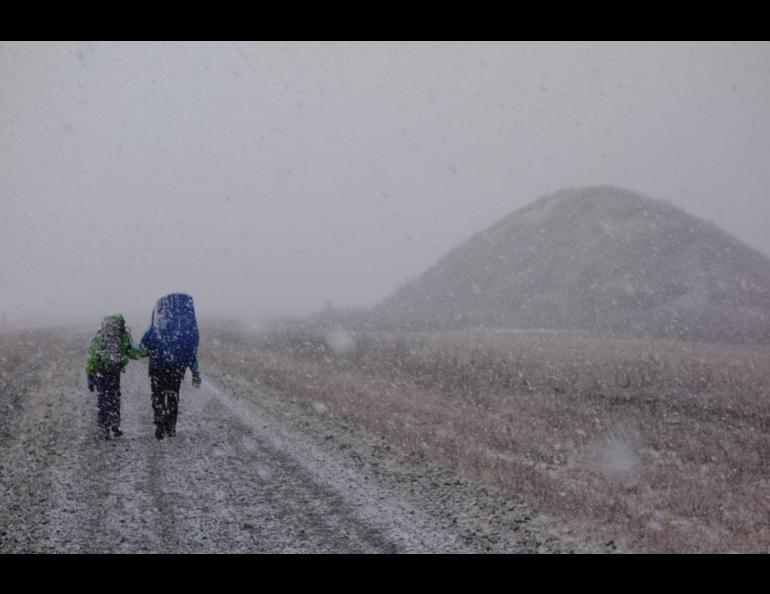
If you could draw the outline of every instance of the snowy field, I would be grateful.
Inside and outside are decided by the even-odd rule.
[[[770,469],[770,348],[763,346],[594,338],[580,334],[469,332],[353,332],[296,322],[273,332],[252,333],[209,328],[210,357],[233,374],[245,374],[332,411],[406,451],[421,452],[430,460],[564,521],[583,534],[599,532],[601,542],[614,542],[626,550],[670,552],[766,552],[770,546],[768,478]]]
[[[0,332],[0,408],[0,552],[150,552],[255,552],[288,553],[313,552],[592,552],[617,550],[613,543],[599,543],[524,504],[519,498],[503,496],[444,467],[429,463],[424,455],[392,446],[317,402],[309,402],[264,386],[252,376],[218,368],[213,357],[201,356],[204,381],[201,390],[191,388],[189,375],[182,389],[177,437],[158,442],[154,439],[146,362],[132,363],[123,377],[122,438],[104,442],[96,436],[95,397],[86,390],[83,368],[88,333],[70,329]]]

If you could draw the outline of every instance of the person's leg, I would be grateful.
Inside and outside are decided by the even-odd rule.
[[[174,436],[175,432],[176,420],[178,412],[178,394],[173,393],[170,389],[167,393],[167,397],[168,407],[165,422],[165,430],[168,436]]]
[[[179,393],[182,381],[184,377],[184,370],[177,370],[168,375],[167,394],[167,412],[165,428],[168,435],[175,436],[175,431],[178,413]]]
[[[97,398],[97,421],[100,432],[108,439],[110,434],[110,405],[108,385],[103,374],[97,373],[95,378]]]
[[[152,401],[152,406],[154,414],[154,422],[156,426],[156,430],[155,435],[157,439],[162,439],[164,435],[164,423],[166,412],[166,398],[162,373],[158,371],[153,371],[150,376],[151,381]]]
[[[107,403],[109,428],[113,431],[116,436],[123,435],[119,428],[120,424],[121,393],[120,390],[120,372],[105,377],[105,392]]]

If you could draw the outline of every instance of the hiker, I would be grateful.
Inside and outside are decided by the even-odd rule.
[[[167,436],[174,436],[176,432],[180,386],[188,367],[192,370],[192,385],[200,388],[201,380],[197,358],[199,335],[192,297],[181,293],[173,293],[160,298],[153,312],[150,326],[145,333],[140,344],[149,351],[149,374],[151,382],[152,404],[156,428],[155,437],[160,440]]]
[[[91,340],[87,359],[86,370],[89,391],[97,393],[98,425],[103,437],[109,441],[111,430],[115,437],[119,437],[123,434],[120,428],[120,411],[121,403],[120,380],[129,359],[138,359],[148,355],[147,349],[135,347],[129,331],[126,327],[124,317],[119,314],[104,317],[101,328]]]

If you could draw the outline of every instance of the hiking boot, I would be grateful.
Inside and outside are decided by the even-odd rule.
[[[156,426],[155,436],[158,440],[162,440],[164,437],[164,430],[162,424],[158,423]]]
[[[124,434],[123,433],[119,428],[118,426],[113,426],[112,428],[113,434],[114,432],[115,437],[120,437]]]
[[[170,437],[176,436],[175,435],[175,423],[166,422],[165,427],[165,434]]]

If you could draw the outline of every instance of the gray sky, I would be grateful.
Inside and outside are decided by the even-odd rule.
[[[0,310],[9,322],[30,316],[95,318],[116,311],[144,316],[131,322],[142,326],[158,296],[174,290],[192,293],[200,315],[262,315],[312,312],[328,300],[338,305],[372,305],[407,278],[416,276],[452,247],[503,216],[541,196],[567,186],[613,184],[667,200],[718,225],[770,256],[770,43],[325,43],[0,43],[0,56]]]

